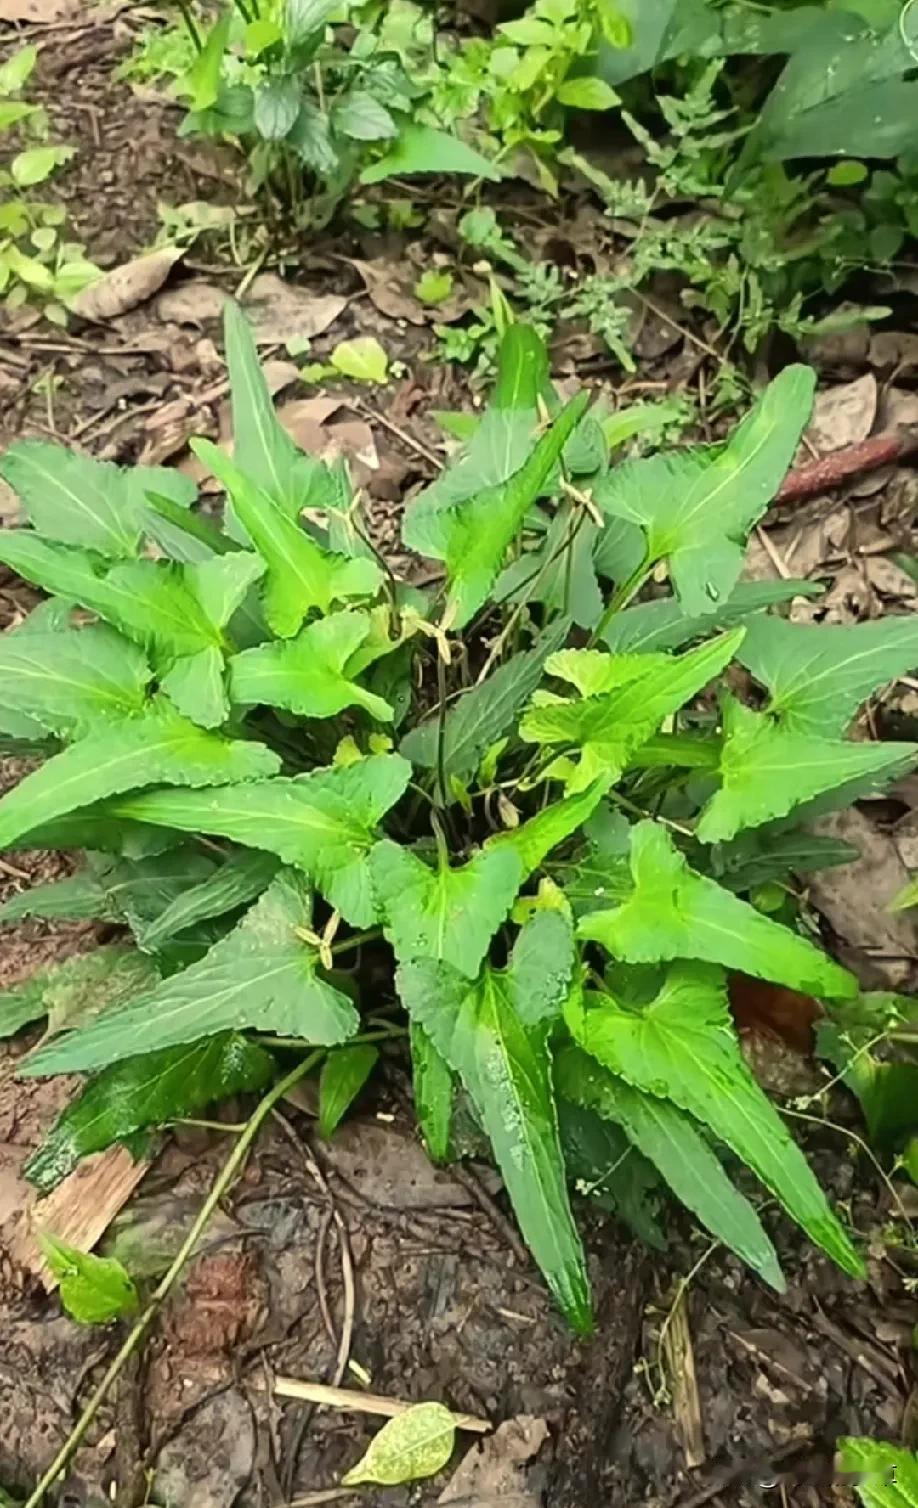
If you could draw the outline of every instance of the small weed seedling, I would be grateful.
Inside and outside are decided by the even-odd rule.
[[[83,256],[83,246],[60,239],[67,214],[62,206],[33,199],[30,192],[74,155],[74,147],[47,144],[48,124],[45,110],[20,98],[38,59],[38,48],[29,45],[12,55],[0,68],[0,136],[16,128],[30,143],[14,154],[7,168],[0,168],[0,189],[5,193],[0,209],[0,293],[8,309],[15,309],[30,299],[43,303],[45,316],[57,323],[65,325],[69,301],[101,275],[98,268]]]
[[[918,664],[918,622],[913,616],[848,628],[795,625],[766,610],[811,585],[739,583],[745,539],[782,481],[810,412],[814,375],[802,365],[782,370],[725,444],[610,465],[602,426],[584,394],[559,404],[539,336],[515,324],[501,338],[495,392],[464,452],[405,512],[404,544],[443,566],[442,589],[424,594],[395,581],[367,540],[345,470],[300,453],[275,418],[247,323],[230,305],[225,322],[234,424],[234,458],[204,440],[194,450],[227,493],[222,526],[196,507],[195,487],[180,472],[105,464],[34,439],[10,447],[0,471],[19,496],[29,525],[0,533],[0,560],[51,596],[0,643],[2,730],[10,745],[47,756],[0,801],[0,845],[83,850],[76,874],[8,901],[2,916],[99,917],[125,925],[123,940],[45,970],[0,998],[0,1032],[47,1016],[47,1033],[18,1071],[90,1076],[29,1163],[28,1177],[47,1192],[85,1155],[300,1072],[319,1071],[319,1134],[333,1131],[386,1052],[410,1053],[418,1123],[431,1157],[442,1162],[489,1143],[523,1233],[563,1313],[578,1332],[592,1325],[590,1285],[568,1188],[590,1189],[652,1243],[663,1242],[657,1207],[661,1179],[708,1230],[776,1289],[784,1286],[776,1252],[752,1202],[733,1184],[719,1152],[726,1148],[847,1273],[862,1274],[863,1261],[742,1054],[726,997],[732,970],[842,1004],[858,995],[854,977],[822,951],[789,894],[779,920],[753,902],[792,872],[847,860],[849,847],[806,833],[810,815],[878,787],[915,763],[918,746],[846,739],[858,707],[877,687]],[[643,588],[667,578],[673,594],[639,601]]]

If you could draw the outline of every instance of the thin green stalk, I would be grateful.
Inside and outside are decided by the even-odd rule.
[[[588,642],[590,648],[600,639],[616,614],[624,609],[639,592],[651,574],[653,563],[646,557],[615,592],[592,633]]]
[[[195,49],[199,54],[203,49],[203,43],[190,9],[189,0],[177,0],[178,7],[184,24]]]
[[[289,1091],[325,1055],[323,1049],[316,1051],[275,1084],[259,1103],[240,1135],[172,1263],[149,1299],[143,1311],[105,1372],[65,1442],[25,1503],[22,1508],[40,1508],[45,1495],[68,1466],[92,1425],[98,1412],[127,1363],[143,1342],[162,1305],[169,1296],[219,1204],[244,1161],[264,1122],[277,1104]]]

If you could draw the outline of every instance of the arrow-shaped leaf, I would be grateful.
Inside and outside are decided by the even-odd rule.
[[[392,706],[348,676],[347,663],[368,637],[372,624],[368,613],[345,611],[334,613],[306,626],[293,640],[248,649],[234,658],[230,667],[231,696],[236,703],[283,708],[303,716],[330,718],[350,706],[359,706],[379,721],[391,721],[394,716]]]
[[[523,740],[579,754],[579,762],[568,779],[568,789],[573,793],[584,789],[599,777],[615,780],[629,760],[671,714],[677,711],[727,664],[742,641],[744,630],[740,628],[676,657],[661,654],[612,656],[593,651],[562,651],[547,662],[546,671],[571,681],[586,692],[578,702],[536,697],[522,720],[520,733]]]
[[[370,757],[346,768],[319,771],[302,778],[250,782],[243,791],[228,787],[213,789],[196,797],[192,792],[158,791],[121,801],[113,806],[111,814],[186,831],[209,833],[276,854],[284,863],[295,865],[311,876],[325,897],[354,926],[368,926],[376,917],[376,900],[371,887],[367,857],[376,839],[375,826],[406,790],[411,766],[396,754]]]
[[[434,870],[407,849],[388,839],[377,844],[370,857],[372,881],[384,914],[386,932],[401,963],[423,958],[445,961],[470,978],[476,974],[492,938],[508,914],[524,877],[521,859],[512,851],[482,851],[462,867],[453,869],[441,861]]]
[[[181,716],[164,700],[130,719],[87,736],[49,759],[0,800],[0,847],[5,847],[28,832],[61,816],[124,791],[160,783],[197,787],[224,782],[249,781],[274,773],[279,767],[278,757],[264,745],[226,738],[202,729]]]
[[[76,1100],[69,1105],[24,1168],[26,1178],[46,1195],[86,1156],[132,1136],[143,1129],[201,1113],[210,1104],[238,1094],[256,1091],[270,1081],[274,1066],[271,1056],[257,1045],[234,1032],[126,1059],[106,1069],[88,1084]]]
[[[0,474],[19,496],[28,520],[44,538],[87,548],[112,558],[136,557],[141,537],[141,519],[129,478],[132,474],[112,463],[100,461],[52,443],[32,439],[20,441],[9,447],[0,461]]]
[[[754,1079],[743,1058],[729,1012],[725,978],[721,969],[680,961],[671,967],[655,999],[641,1010],[621,1006],[611,993],[603,995],[571,1023],[580,1045],[607,1068],[644,1093],[672,1101],[711,1129],[750,1167],[801,1226],[846,1271],[860,1277],[864,1266],[830,1208],[811,1170],[769,1100]]]
[[[447,965],[428,960],[401,967],[397,986],[413,1020],[423,1027],[446,1062],[460,1076],[489,1137],[521,1229],[563,1312],[577,1331],[589,1331],[592,1321],[588,1281],[583,1251],[570,1208],[553,1091],[548,1020],[527,1026],[525,990],[516,983],[514,953],[507,971],[499,972],[486,966],[478,980],[472,982]],[[544,961],[548,969],[557,963],[554,932]],[[559,1008],[567,987],[564,983],[555,1003]]]
[[[877,688],[918,666],[918,614],[849,626],[796,624],[774,617],[760,617],[750,624],[738,658],[771,693],[768,709],[786,729],[824,739],[842,736],[859,708]]]
[[[356,1031],[360,1019],[350,1000],[318,975],[319,950],[301,937],[312,925],[311,889],[305,877],[285,869],[237,926],[199,961],[121,1007],[110,1010],[84,1028],[48,1045],[29,1058],[22,1071],[35,1076],[105,1067],[122,1059],[233,1030],[251,1029],[296,1037],[325,1046],[344,1041]]]
[[[191,883],[192,875],[187,875],[184,888],[137,934],[139,944],[146,950],[155,949],[170,938],[202,921],[221,916],[255,900],[273,880],[279,864],[273,855],[257,852],[240,851],[196,884]]]
[[[481,683],[463,692],[447,709],[443,725],[443,772],[447,779],[453,774],[465,779],[476,771],[486,751],[512,727],[526,702],[539,683],[546,658],[563,643],[569,631],[569,623],[565,620],[548,628],[531,650],[514,656]],[[418,767],[433,769],[438,765],[439,720],[434,717],[412,729],[400,743],[400,752]]]
[[[750,1202],[732,1185],[719,1160],[690,1117],[667,1100],[647,1093],[611,1073],[591,1056],[575,1046],[562,1050],[555,1064],[555,1082],[559,1095],[618,1123],[636,1147],[654,1164],[676,1195],[717,1239],[734,1251],[780,1293],[786,1287],[775,1251]]]
[[[632,964],[680,959],[703,959],[818,996],[848,998],[857,993],[856,979],[801,936],[765,916],[714,881],[691,870],[662,825],[648,819],[635,825],[631,835],[631,871],[635,891],[621,906],[584,915],[577,926],[579,935],[602,943],[614,956]]]
[[[816,376],[810,368],[798,365],[785,368],[768,386],[761,398],[721,449],[661,455],[625,463],[612,471],[594,489],[594,501],[606,512],[638,524],[644,531],[649,562],[667,559],[680,603],[688,614],[705,614],[730,595],[740,572],[747,535],[773,498],[790,465],[811,408]]]
[[[854,781],[874,779],[878,788],[908,770],[918,757],[918,745],[902,743],[847,742],[788,727],[765,713],[755,712],[729,696],[723,699],[724,736],[719,767],[721,786],[702,811],[696,831],[703,843],[731,839],[737,832],[783,816],[802,803]]]
[[[192,444],[196,454],[225,487],[240,521],[266,566],[263,606],[269,626],[278,637],[289,638],[297,632],[309,612],[316,607],[325,615],[335,601],[375,594],[383,576],[373,560],[340,556],[322,548],[302,529],[294,516],[269,493],[261,490],[213,443],[200,439]]]

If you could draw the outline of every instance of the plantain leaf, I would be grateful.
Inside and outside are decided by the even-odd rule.
[[[443,773],[448,778],[455,775],[464,780],[475,772],[487,750],[513,726],[526,702],[539,683],[546,658],[565,642],[570,624],[565,620],[548,627],[532,650],[514,656],[481,683],[463,692],[447,709],[443,724]],[[434,717],[412,729],[399,744],[400,752],[416,766],[429,769],[437,768],[439,719]]]
[[[577,764],[563,767],[568,775],[567,788],[573,794],[585,789],[601,776],[611,783],[666,718],[677,711],[729,662],[742,640],[744,630],[740,628],[674,658],[663,654],[610,656],[596,651],[564,651],[551,657],[546,665],[547,672],[573,682],[584,694],[578,702],[536,695],[521,723],[520,734],[525,741],[580,754]]]
[[[95,1077],[66,1109],[24,1167],[25,1176],[45,1196],[72,1171],[83,1157],[129,1139],[139,1131],[200,1113],[211,1103],[260,1089],[270,1081],[274,1067],[273,1058],[259,1046],[232,1032],[198,1042],[158,1050],[114,1064]]]
[[[533,957],[527,955],[524,986],[517,978],[517,953],[515,949],[507,971],[499,972],[486,965],[478,979],[473,982],[448,965],[425,960],[400,967],[397,978],[399,992],[413,1020],[423,1027],[444,1059],[460,1077],[487,1132],[523,1234],[563,1312],[574,1328],[583,1333],[591,1329],[592,1317],[584,1254],[570,1208],[553,1091],[549,1042],[550,1018],[527,1024],[527,988],[532,976]],[[543,931],[545,970],[559,980],[555,930]],[[569,971],[551,1005],[559,1011],[568,985]]]
[[[766,714],[753,711],[729,696],[723,698],[724,737],[719,766],[721,785],[705,806],[697,825],[697,836],[704,842],[728,840],[743,828],[755,827],[788,814],[795,806],[850,783],[867,779],[878,788],[909,770],[918,758],[918,745],[903,743],[854,743],[796,730]]]
[[[730,596],[740,572],[746,538],[754,523],[762,516],[788,470],[811,408],[816,376],[810,368],[797,365],[785,368],[769,385],[758,402],[721,449],[662,455],[628,462],[608,473],[594,488],[594,501],[604,512],[639,525],[644,531],[648,562],[667,560],[680,604],[689,615],[704,615]]]
[[[218,447],[203,439],[191,443],[196,454],[225,487],[238,517],[266,566],[263,605],[267,622],[278,638],[293,637],[310,611],[315,608],[325,615],[335,601],[375,594],[383,577],[374,560],[337,555],[320,547],[299,525],[295,517],[269,493],[258,488]]]
[[[365,1084],[379,1057],[377,1048],[369,1043],[357,1043],[333,1049],[327,1056],[322,1066],[319,1083],[319,1104],[318,1127],[319,1134],[326,1139],[330,1137]]]
[[[645,1091],[614,1075],[581,1048],[571,1046],[560,1053],[554,1069],[558,1094],[620,1125],[632,1143],[655,1166],[679,1199],[717,1239],[734,1251],[780,1293],[786,1286],[775,1251],[751,1204],[732,1185],[719,1160],[690,1117],[667,1100]]]
[[[768,711],[778,718],[782,727],[799,734],[811,734],[823,740],[842,736],[859,708],[875,690],[918,666],[918,614],[849,626],[796,624],[774,617],[760,617],[750,624],[738,658],[770,692]]]
[[[259,646],[237,655],[230,664],[231,696],[236,703],[284,708],[300,715],[321,718],[333,717],[350,706],[360,706],[378,721],[393,721],[393,707],[348,676],[348,662],[366,640],[372,628],[370,614],[343,610],[308,625],[294,639],[284,643]]]
[[[482,851],[462,867],[453,870],[441,859],[434,871],[413,853],[387,838],[376,845],[370,856],[371,879],[383,912],[386,935],[401,963],[428,958],[447,962],[467,977],[474,977],[491,940],[509,912],[523,879],[522,862],[512,851]]]
[[[591,912],[578,922],[578,935],[602,943],[612,955],[629,963],[657,962],[681,958],[707,960],[817,996],[848,998],[858,993],[855,978],[798,934],[768,918],[713,881],[692,871],[664,828],[651,819],[637,823],[631,831],[631,870],[634,893],[617,908]]]
[[[0,800],[0,847],[6,847],[26,833],[61,816],[124,791],[161,782],[196,787],[228,781],[245,781],[271,774],[280,766],[277,756],[261,744],[234,740],[203,730],[174,711],[167,701],[157,701],[129,721],[92,733],[52,757]]]
[[[655,998],[641,1010],[620,1004],[612,992],[585,999],[585,1010],[568,1012],[568,1022],[580,1045],[605,1067],[644,1094],[671,1101],[714,1131],[756,1174],[818,1246],[822,1247],[845,1271],[861,1277],[865,1267],[829,1206],[812,1172],[768,1098],[755,1081],[741,1053],[729,1010],[724,972],[709,965],[681,961],[671,965]]]
[[[95,1069],[150,1051],[246,1028],[298,1037],[323,1046],[343,1042],[356,1031],[360,1019],[349,999],[318,974],[319,949],[302,938],[312,925],[312,894],[307,879],[291,870],[282,870],[261,898],[229,934],[211,948],[201,960],[75,1032],[38,1050],[21,1069],[32,1076]]]
[[[410,765],[396,754],[368,757],[348,767],[317,771],[302,778],[254,781],[238,791],[233,787],[215,788],[197,798],[190,792],[159,791],[116,802],[110,814],[186,831],[210,833],[278,855],[280,859],[307,872],[333,906],[354,926],[368,926],[376,917],[376,901],[371,888],[367,857],[376,839],[375,826],[403,794],[410,776]]]

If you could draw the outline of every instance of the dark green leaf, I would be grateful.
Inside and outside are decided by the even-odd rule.
[[[232,856],[217,870],[209,874],[197,884],[190,883],[192,876],[186,875],[184,888],[155,917],[138,935],[139,944],[146,950],[153,950],[182,931],[202,921],[223,915],[256,899],[272,881],[278,867],[277,859],[271,854],[243,851]]]
[[[140,1057],[132,1057],[103,1070],[66,1109],[26,1165],[25,1176],[45,1195],[75,1168],[81,1158],[134,1136],[140,1130],[199,1114],[212,1103],[262,1088],[271,1079],[274,1065],[270,1054],[241,1036],[228,1033],[188,1045],[155,1050]]]
[[[110,1010],[89,1026],[43,1048],[29,1058],[22,1071],[37,1075],[97,1068],[149,1051],[245,1028],[299,1037],[322,1046],[340,1043],[356,1032],[359,1018],[350,1000],[318,974],[319,950],[301,936],[312,924],[311,891],[307,881],[293,870],[283,870],[237,926],[199,961],[119,1008]]]
[[[565,642],[569,625],[563,621],[548,628],[531,651],[512,657],[483,682],[462,693],[447,709],[443,734],[443,773],[448,778],[453,775],[466,778],[474,774],[488,748],[512,727],[526,702],[539,683],[546,658]],[[438,719],[434,717],[411,730],[400,744],[400,752],[418,767],[437,769]]]
[[[159,976],[155,963],[132,948],[112,945],[96,949],[41,968],[24,981],[0,993],[0,1038],[11,1036],[24,1025],[48,1016],[50,1031],[58,1030],[75,1020],[81,1020],[96,1011],[121,1002],[155,983]]]
[[[368,1043],[357,1043],[333,1049],[327,1056],[320,1072],[318,1130],[321,1137],[330,1138],[347,1111],[362,1089],[380,1056],[376,1047]]]
[[[189,792],[161,791],[117,802],[113,814],[187,831],[210,833],[272,853],[309,874],[333,906],[354,926],[367,926],[376,918],[376,901],[371,888],[367,857],[376,839],[375,826],[402,795],[410,777],[410,765],[398,755],[378,755],[349,766],[316,771],[302,778],[251,782],[238,792],[234,787],[215,788],[195,799]]]
[[[444,1163],[449,1160],[454,1087],[452,1071],[434,1045],[429,1035],[419,1023],[414,1020],[410,1021],[410,1042],[415,1113],[428,1154],[434,1162]]]

